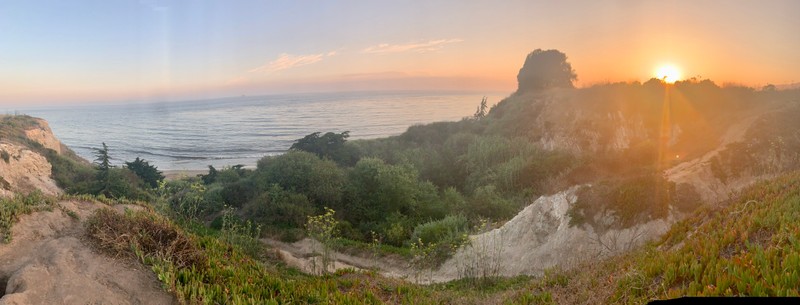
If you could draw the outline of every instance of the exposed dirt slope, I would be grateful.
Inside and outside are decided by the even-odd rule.
[[[8,244],[0,244],[0,293],[3,293],[0,304],[172,304],[176,303],[172,295],[165,291],[153,273],[146,267],[135,261],[128,259],[116,259],[96,251],[82,238],[84,227],[82,221],[98,208],[109,208],[101,204],[72,201],[64,201],[57,204],[59,208],[45,212],[38,212],[24,216],[20,220],[12,229],[12,241]],[[116,206],[115,209],[122,211],[126,208],[138,208],[134,206]],[[69,215],[64,211],[72,211],[79,219]]]
[[[668,230],[675,217],[671,216],[665,219],[657,219],[622,230],[609,230],[605,232],[596,232],[589,226],[570,226],[567,212],[571,204],[576,202],[579,185],[562,192],[549,196],[542,196],[501,227],[481,234],[470,236],[471,245],[462,248],[438,270],[433,273],[430,280],[434,282],[442,282],[464,277],[534,275],[541,275],[545,269],[554,267],[569,268],[588,258],[599,258],[629,250],[645,241],[659,236]]]
[[[38,144],[47,149],[51,149],[59,154],[68,150],[54,135],[47,122],[41,119],[24,116],[0,116],[0,122],[4,122],[0,134],[0,196],[10,196],[16,193],[27,193],[35,190],[39,190],[46,195],[57,195],[62,192],[51,177],[51,165],[43,155],[29,146]],[[30,141],[36,144],[26,143]]]
[[[38,190],[47,195],[57,195],[62,192],[51,177],[51,166],[45,157],[23,146],[12,143],[0,143],[0,153],[8,157],[8,161],[4,158],[0,159],[0,196],[10,196],[16,192],[26,193],[34,190]]]

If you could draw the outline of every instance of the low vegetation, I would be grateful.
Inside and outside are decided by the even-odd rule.
[[[52,210],[54,201],[53,199],[45,196],[40,192],[36,191],[28,194],[18,194],[11,198],[6,198],[0,197],[0,240],[6,243],[11,241],[12,237],[10,233],[11,227],[18,221],[20,216],[38,211],[47,210]]]
[[[159,275],[159,279],[186,304],[213,303],[242,304],[246,303],[341,304],[435,304],[448,303],[471,304],[541,304],[586,303],[637,304],[651,300],[687,296],[797,296],[800,283],[800,242],[800,232],[795,225],[800,219],[800,172],[752,187],[744,192],[739,200],[727,207],[717,209],[701,208],[693,216],[677,224],[660,240],[628,254],[585,265],[573,270],[549,270],[541,277],[498,278],[481,281],[465,279],[444,284],[423,286],[383,278],[374,274],[348,271],[321,276],[303,275],[269,258],[256,259],[244,253],[239,246],[225,242],[212,233],[191,233],[148,211],[123,214],[101,211],[90,220],[90,232],[104,234],[97,242],[112,241],[112,248],[135,253]],[[168,245],[169,251],[144,250],[143,241],[152,239],[167,244],[186,244],[188,249]],[[196,264],[184,263],[184,253],[201,253],[205,259]],[[117,231],[118,227],[129,227],[140,240],[123,237],[129,229]],[[462,219],[451,219],[445,222],[461,223]]]

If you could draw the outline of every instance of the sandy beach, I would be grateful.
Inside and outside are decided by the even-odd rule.
[[[165,179],[169,180],[173,180],[188,177],[195,177],[199,175],[204,175],[208,173],[208,170],[165,170],[161,172],[165,177]]]

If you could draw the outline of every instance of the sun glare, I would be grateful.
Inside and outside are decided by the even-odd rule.
[[[680,72],[676,66],[670,65],[666,65],[659,67],[656,71],[656,75],[655,73],[656,78],[663,80],[668,83],[673,83],[680,79]]]

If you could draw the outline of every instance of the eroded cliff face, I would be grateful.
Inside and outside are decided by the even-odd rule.
[[[503,129],[520,128],[519,136],[529,137],[545,149],[564,151],[580,156],[596,154],[621,152],[658,138],[660,120],[658,113],[653,113],[627,105],[636,103],[626,99],[593,101],[573,90],[554,90],[538,94],[513,95],[501,103],[507,105],[498,105],[496,116],[501,120],[508,120],[517,124],[525,122],[522,126],[503,125]],[[673,145],[678,142],[684,129],[680,122],[674,122],[671,127],[669,144]]]
[[[39,126],[29,129],[25,130],[25,134],[27,138],[31,140],[40,144],[46,148],[51,149],[55,151],[60,154],[62,153],[63,145],[55,136],[50,128],[48,123],[44,119],[35,118],[36,122]]]
[[[578,155],[606,152],[621,152],[636,144],[647,140],[650,135],[640,115],[627,116],[620,111],[601,113],[588,113],[578,110],[564,116],[570,121],[553,128],[546,128],[539,142],[542,147],[549,150],[562,150]]]
[[[38,190],[47,195],[58,195],[61,191],[51,177],[51,166],[45,157],[25,147],[16,144],[8,143],[0,143],[0,153],[9,157],[0,159],[0,195],[7,196],[17,193],[25,193]]]
[[[21,141],[3,137],[0,141],[0,196],[11,196],[15,193],[27,193],[32,191],[39,190],[46,195],[58,195],[62,192],[51,177],[52,171],[51,165],[44,156]],[[63,152],[63,145],[55,137],[46,122],[40,119],[35,119],[35,123],[26,128],[22,136],[58,153]]]
[[[570,206],[576,202],[578,185],[562,192],[549,196],[540,197],[501,227],[481,234],[470,236],[470,245],[460,249],[434,273],[429,281],[440,282],[466,277],[534,275],[541,275],[546,269],[555,267],[570,268],[583,260],[600,258],[621,253],[665,233],[676,220],[676,216],[672,213],[666,218],[653,220],[623,229],[613,229],[602,232],[595,231],[591,226],[585,225],[571,226],[568,211]]]

